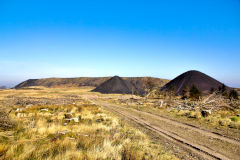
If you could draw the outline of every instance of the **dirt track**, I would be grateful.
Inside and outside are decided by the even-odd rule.
[[[156,115],[149,113],[129,108],[119,105],[93,100],[92,102],[99,105],[123,118],[126,118],[131,121],[139,125],[143,128],[155,133],[160,141],[165,142],[164,144],[168,145],[168,149],[170,144],[172,150],[173,148],[173,153],[177,152],[179,153],[175,155],[183,159],[239,159],[240,155],[240,142],[233,139],[216,134],[209,131],[203,130],[199,128],[175,121]]]

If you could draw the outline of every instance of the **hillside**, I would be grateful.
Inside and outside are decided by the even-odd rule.
[[[42,86],[50,88],[67,87],[73,87],[88,86],[92,86],[96,87],[103,83],[104,82],[110,79],[112,77],[80,77],[78,78],[56,78],[36,79],[30,79],[19,84],[14,87],[17,89],[33,86]],[[147,81],[152,81],[155,85],[160,86],[162,86],[166,84],[169,80],[157,78],[149,77],[121,77],[125,80],[129,82],[135,86],[136,88],[140,88],[143,89],[146,85]]]
[[[176,91],[176,94],[181,95],[183,94],[183,90],[188,86],[190,89],[194,84],[201,92],[205,93],[209,93],[211,90],[212,89],[217,89],[222,86],[223,83],[222,83],[211,77],[201,72],[193,70],[189,71],[188,71],[178,76],[174,79],[168,83],[162,89],[167,91],[173,89]],[[228,90],[228,87],[227,88]]]

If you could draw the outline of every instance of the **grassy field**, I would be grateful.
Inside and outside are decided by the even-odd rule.
[[[18,90],[1,90],[0,93],[0,146],[0,159],[31,159],[33,160],[40,159],[117,159],[127,160],[129,159],[178,159],[163,150],[161,146],[153,141],[144,133],[123,121],[111,113],[102,109],[101,107],[93,104],[84,97],[89,96],[100,96],[96,93],[85,93],[92,88],[62,88],[49,89],[41,87]]]

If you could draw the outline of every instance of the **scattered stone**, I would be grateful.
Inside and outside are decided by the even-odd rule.
[[[17,115],[16,115],[18,118],[23,117],[25,117],[26,114],[22,113],[17,113]]]
[[[17,108],[16,112],[22,112],[24,110],[21,108]]]
[[[201,114],[203,117],[207,117],[207,116],[211,115],[211,110],[203,110],[202,109]]]
[[[63,120],[67,123],[71,122],[71,119],[65,119]]]
[[[67,121],[68,123],[72,121],[77,122],[79,122],[79,118],[77,117],[74,118],[64,119],[66,123]]]
[[[160,109],[163,105],[163,101],[161,99],[160,104]]]
[[[73,118],[70,119],[73,120],[75,122],[79,122],[79,118],[77,117]]]
[[[177,108],[177,110],[182,110],[182,106],[180,104]]]
[[[29,108],[33,106],[34,105],[30,104],[25,107],[28,108]]]

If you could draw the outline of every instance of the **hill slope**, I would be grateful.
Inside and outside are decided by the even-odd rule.
[[[30,79],[19,84],[14,87],[17,89],[33,86],[42,86],[50,88],[63,87],[71,87],[90,86],[94,86],[94,87],[98,86],[104,82],[110,79],[112,77],[80,77],[78,78],[56,78],[36,79]],[[123,79],[134,85],[136,88],[140,88],[143,89],[146,85],[147,81],[152,81],[155,85],[160,86],[162,86],[166,84],[169,80],[157,78],[149,77],[122,77],[122,79]]]
[[[51,88],[58,87],[72,87],[89,86],[97,86],[105,81],[111,77],[97,77],[91,78],[85,77],[81,77],[79,78],[54,78],[36,79],[30,79],[23,82],[15,86],[16,89],[32,86],[42,86]]]
[[[184,88],[187,86],[190,88],[194,85],[198,87],[198,88],[201,92],[208,93],[212,88],[217,89],[221,86],[222,86],[222,83],[211,77],[201,72],[192,70],[184,73],[180,75],[165,85],[162,89],[167,91],[168,90],[172,89],[173,87],[178,95],[182,95],[183,93]]]

